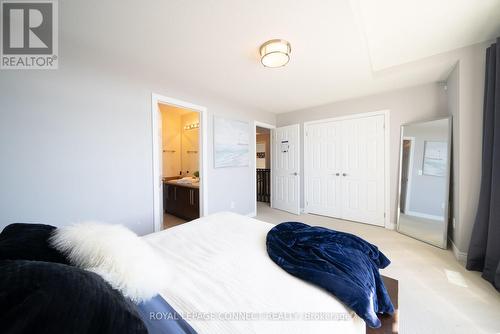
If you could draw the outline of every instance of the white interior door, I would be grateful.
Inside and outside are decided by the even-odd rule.
[[[361,222],[370,224],[383,226],[385,219],[385,140],[384,115],[371,116],[309,124],[305,126],[306,135],[305,148],[305,164],[307,174],[305,178],[306,196],[306,208],[307,212]]]
[[[273,138],[272,142],[273,147],[272,154],[272,204],[274,208],[290,212],[296,214],[300,214],[300,176],[299,151],[300,129],[298,124],[289,126],[277,128],[273,130]]]
[[[345,219],[383,226],[385,218],[384,213],[385,196],[384,183],[385,172],[384,115],[378,115],[370,117],[347,120],[343,121],[342,129],[343,147],[342,152],[343,156],[342,181],[342,218]]]
[[[327,216],[338,217],[342,217],[342,202],[341,197],[342,179],[341,175],[342,171],[341,138],[342,140],[342,122],[336,121],[309,125],[305,127],[306,147],[305,162],[308,173],[305,181],[306,189],[306,206],[308,212]]]

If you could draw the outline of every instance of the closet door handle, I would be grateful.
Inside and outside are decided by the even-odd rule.
[[[174,200],[177,200],[177,187],[174,187]]]
[[[335,173],[336,176],[340,176],[340,173],[336,172],[338,173]]]
[[[347,173],[342,173],[342,176],[345,176],[343,177],[347,176]]]

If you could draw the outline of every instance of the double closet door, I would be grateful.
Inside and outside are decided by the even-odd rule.
[[[305,165],[306,169],[305,184],[306,200],[306,212],[382,226],[384,225],[385,213],[385,116],[381,114],[376,116],[310,123],[305,125]]]

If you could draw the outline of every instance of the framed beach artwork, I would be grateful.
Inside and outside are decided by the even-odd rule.
[[[423,170],[423,174],[431,176],[443,177],[446,175],[447,153],[447,143],[440,141],[425,141],[424,146]]]
[[[249,166],[249,144],[250,134],[248,122],[229,119],[214,116],[214,168]]]

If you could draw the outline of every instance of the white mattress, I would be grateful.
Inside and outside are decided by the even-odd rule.
[[[159,251],[163,259],[162,265],[167,266],[172,274],[172,280],[166,282],[161,295],[175,310],[185,317],[189,324],[200,334],[270,333],[316,333],[365,333],[365,322],[330,294],[323,290],[290,275],[278,266],[268,257],[265,244],[266,234],[274,225],[231,213],[219,213],[143,237]],[[333,320],[310,321],[314,316]]]

